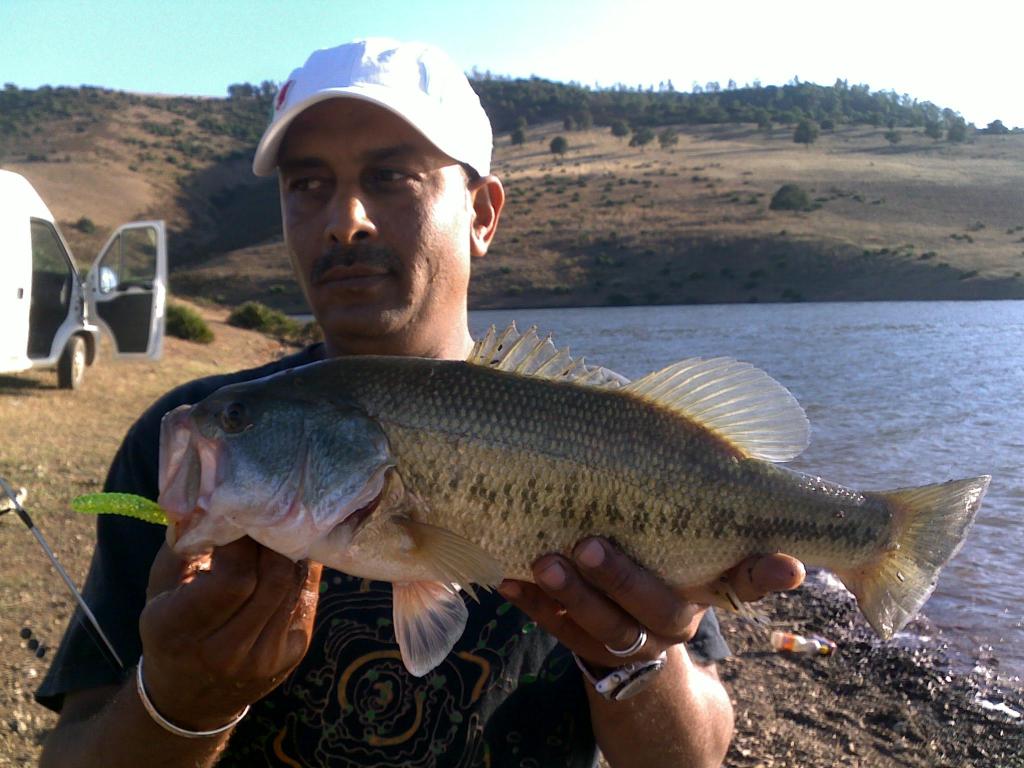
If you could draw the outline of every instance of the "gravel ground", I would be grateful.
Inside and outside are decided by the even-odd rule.
[[[912,648],[878,641],[861,617],[851,596],[811,580],[799,591],[765,599],[763,608],[779,628],[823,635],[837,643],[837,653],[830,657],[783,654],[769,649],[768,629],[726,616],[722,622],[736,657],[722,663],[723,675],[736,707],[736,734],[725,765],[741,768],[768,766],[881,766],[1005,768],[1024,766],[1024,718],[982,708],[979,698],[1024,713],[1024,690],[1000,684],[992,673],[977,667],[967,674],[955,672],[941,642]],[[910,628],[932,634],[924,619]]]

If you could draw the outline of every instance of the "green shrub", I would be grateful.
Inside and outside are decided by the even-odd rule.
[[[785,184],[774,194],[768,207],[772,210],[782,210],[805,211],[811,208],[811,202],[808,193],[798,185],[794,184]]]
[[[814,120],[805,119],[800,121],[794,131],[793,141],[797,143],[802,143],[808,146],[817,140],[820,132],[820,127]]]
[[[958,117],[950,122],[947,127],[946,141],[958,143],[965,142],[967,138],[967,126],[964,120]]]
[[[259,302],[253,301],[248,301],[233,310],[229,316],[228,323],[236,327],[258,331],[273,336],[285,339],[299,339],[302,333],[302,325],[290,317]]]
[[[165,330],[168,335],[197,343],[208,344],[213,341],[214,335],[205,321],[196,311],[185,305],[169,302],[166,307],[165,324]]]
[[[662,149],[667,149],[677,145],[679,140],[677,132],[673,128],[669,127],[661,131],[658,135],[658,140]]]
[[[90,218],[83,216],[73,225],[76,229],[85,234],[91,234],[95,232],[96,228],[94,223]]]
[[[299,334],[295,341],[308,344],[321,341],[323,340],[323,334],[322,329],[316,321],[312,320],[302,325],[300,329]]]
[[[629,147],[642,147],[649,143],[655,139],[655,134],[651,128],[644,126],[636,130],[629,143]]]

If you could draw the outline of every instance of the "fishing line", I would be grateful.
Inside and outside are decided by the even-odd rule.
[[[89,606],[69,575],[61,564],[45,538],[21,504],[12,488],[4,478],[0,477],[0,488],[12,504],[10,508],[0,509],[0,516],[13,510],[33,535],[75,599],[82,613],[88,619],[83,624],[105,656],[119,671],[123,672],[126,668]]]

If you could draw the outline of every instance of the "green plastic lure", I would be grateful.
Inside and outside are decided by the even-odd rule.
[[[138,495],[126,493],[107,492],[88,494],[76,497],[71,502],[71,507],[74,512],[85,514],[116,514],[131,517],[151,523],[162,525],[168,525],[168,519],[163,509],[154,501]]]

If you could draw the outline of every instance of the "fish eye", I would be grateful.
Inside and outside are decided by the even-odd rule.
[[[235,401],[229,404],[220,411],[219,418],[220,425],[225,432],[230,433],[237,433],[242,431],[249,426],[249,421],[247,411],[244,403]]]

